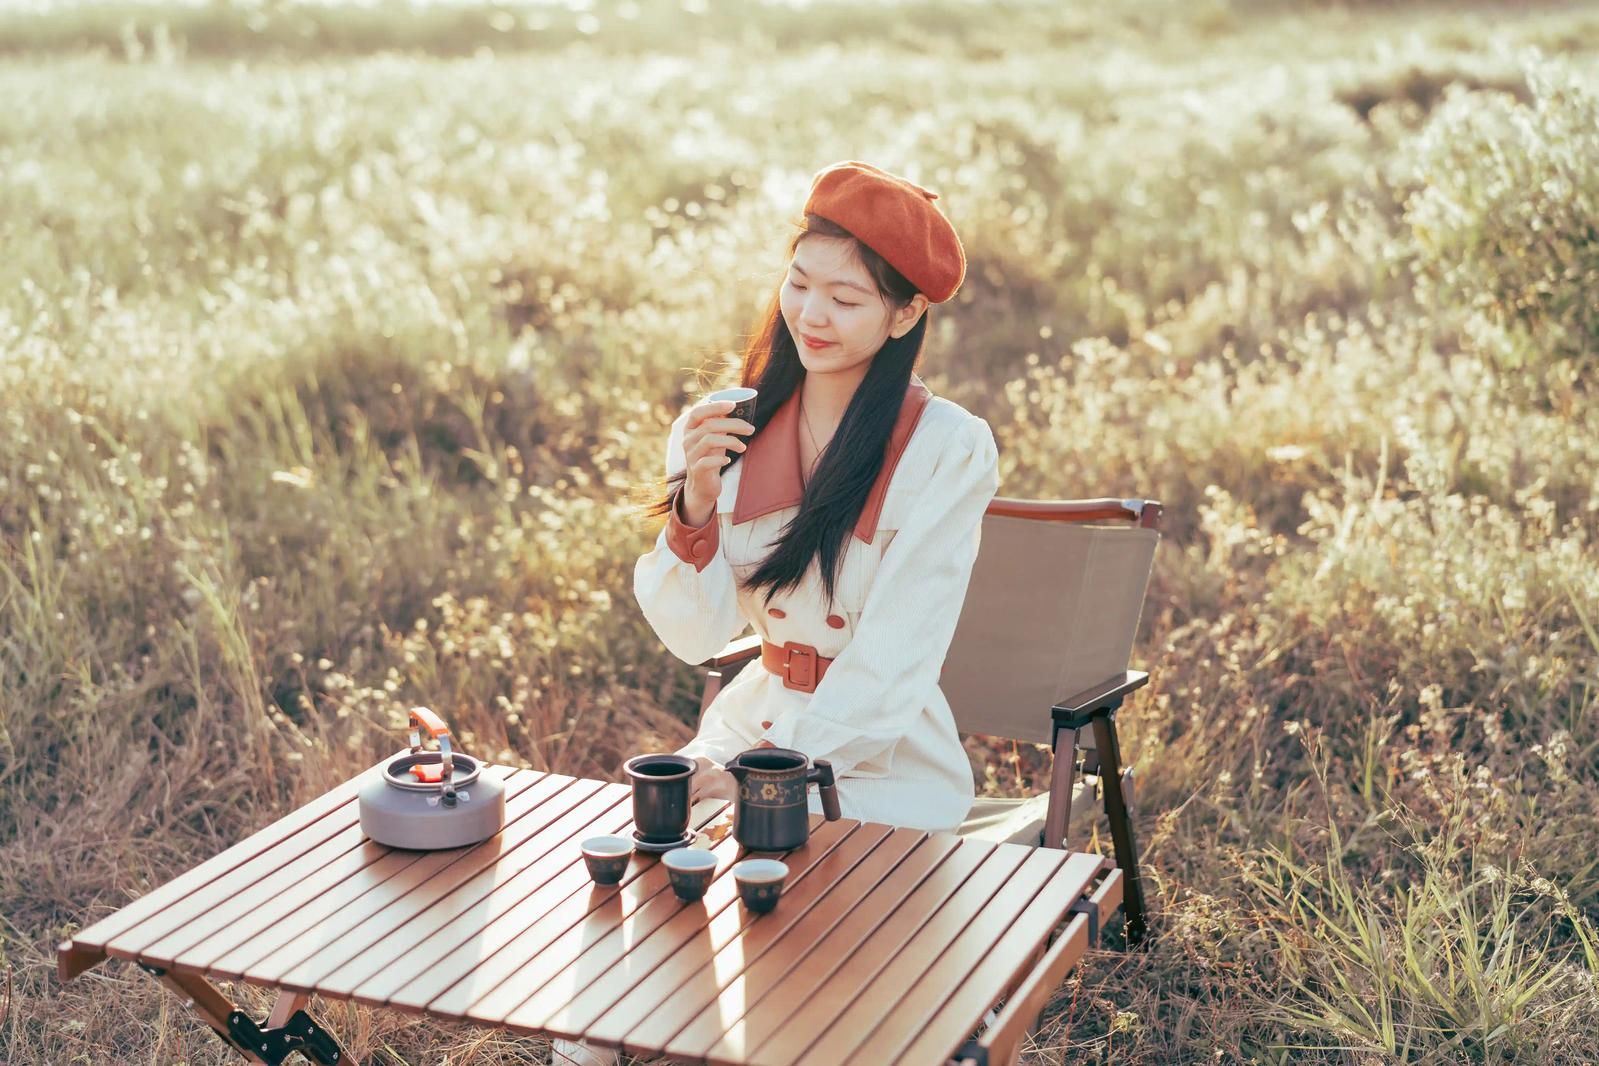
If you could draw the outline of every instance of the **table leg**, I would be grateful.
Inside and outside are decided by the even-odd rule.
[[[285,991],[280,992],[265,1027],[259,1026],[200,974],[166,969],[141,963],[141,967],[180,995],[213,1030],[248,1063],[264,1066],[280,1066],[289,1055],[297,1051],[313,1062],[328,1066],[353,1066],[353,1061],[341,1049],[331,1035],[310,1019],[304,1010],[309,1001],[307,995]]]
[[[308,1006],[310,997],[306,994],[284,990],[280,992],[269,1015],[265,1028],[272,1029],[280,1028],[287,1024],[293,1014]]]
[[[140,963],[141,968],[155,977],[164,985],[178,994],[195,1013],[213,1029],[222,1040],[239,1052],[246,1062],[265,1065],[266,1060],[238,1044],[230,1034],[227,1019],[236,1007],[202,976],[169,970]]]

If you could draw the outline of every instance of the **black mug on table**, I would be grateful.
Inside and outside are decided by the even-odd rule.
[[[623,765],[631,784],[634,827],[639,836],[648,843],[667,844],[683,839],[687,834],[690,818],[691,781],[697,765],[694,759],[676,754],[643,754],[630,759]]]

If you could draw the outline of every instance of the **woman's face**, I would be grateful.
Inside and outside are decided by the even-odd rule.
[[[899,337],[910,329],[927,305],[926,298],[918,293],[905,309],[894,309],[882,296],[848,240],[822,236],[803,237],[793,255],[780,294],[781,313],[797,347],[801,361],[808,374],[839,374],[862,379],[874,355],[890,336]],[[816,348],[806,340],[825,342]]]

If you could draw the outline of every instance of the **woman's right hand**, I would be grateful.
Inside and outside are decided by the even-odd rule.
[[[690,526],[699,527],[710,518],[721,491],[721,470],[731,459],[729,448],[744,452],[749,445],[736,434],[747,436],[756,430],[749,421],[725,416],[736,406],[731,400],[699,403],[690,410],[683,438],[687,475],[684,483],[681,518]]]

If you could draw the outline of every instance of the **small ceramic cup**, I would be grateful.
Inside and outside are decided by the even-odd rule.
[[[711,851],[701,848],[686,847],[666,852],[662,859],[667,868],[671,887],[682,902],[694,902],[702,898],[714,875],[718,859]]]
[[[614,885],[618,883],[629,864],[632,854],[632,842],[623,837],[606,835],[588,838],[582,841],[581,847],[584,860],[591,878],[596,883],[602,885]]]
[[[734,403],[734,408],[723,417],[742,419],[753,424],[758,391],[753,388],[738,386],[715,391],[704,398],[708,402],[730,401]]]
[[[773,909],[782,893],[788,870],[787,865],[781,861],[769,859],[746,859],[734,865],[731,870],[746,908],[757,913],[766,913]]]

